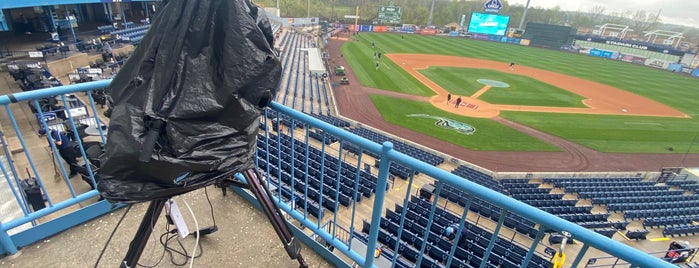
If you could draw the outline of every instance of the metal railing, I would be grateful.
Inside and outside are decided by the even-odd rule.
[[[431,263],[436,266],[457,267],[470,261],[484,267],[489,263],[511,262],[524,267],[552,260],[539,252],[544,248],[540,243],[547,231],[569,232],[575,240],[584,244],[575,252],[565,251],[574,257],[565,262],[567,266],[578,267],[590,246],[621,259],[635,267],[675,267],[669,263],[463,178],[394,150],[391,143],[378,144],[277,103],[272,103],[261,120],[256,157],[258,167],[265,173],[280,208],[295,221],[334,248],[334,254],[344,256],[336,265],[346,266],[353,262],[364,267],[413,267]],[[46,192],[35,158],[29,151],[21,129],[10,106],[49,97],[88,92],[85,97],[96,124],[101,124],[90,91],[106,87],[112,80],[98,81],[0,96],[0,104],[3,105],[28,162],[41,187],[48,206],[33,212],[25,210],[21,218],[0,222],[0,253],[10,255],[16,253],[18,249],[110,211],[111,207],[106,201],[95,201],[90,205],[66,212],[65,208],[98,196],[95,189],[76,194],[62,167],[61,174],[70,191],[70,197],[59,201]],[[504,225],[508,211],[536,223],[538,230],[533,238]],[[500,208],[500,214],[489,218],[473,214],[469,209],[475,197]],[[462,191],[469,196],[465,205],[457,207],[439,196],[446,185]],[[389,188],[389,166],[397,162],[413,171],[408,178],[396,179]],[[414,203],[420,183],[436,185],[432,198]],[[13,234],[12,229],[48,215],[55,215],[54,219]],[[446,226],[445,220],[459,225],[454,239],[445,239],[439,229]],[[517,260],[508,253],[497,252],[505,245],[511,250],[523,250]],[[393,220],[381,215],[392,202],[396,208]],[[322,131],[322,140],[309,140],[310,131]],[[2,169],[5,178],[20,178],[16,171]],[[26,202],[22,194],[16,194],[16,202],[22,207]],[[78,137],[74,122],[68,113],[68,122],[74,130],[71,135]],[[89,160],[81,142],[80,153],[85,162]],[[89,183],[95,185],[93,170],[89,170]],[[377,246],[384,251],[378,259],[374,257]],[[349,145],[359,148],[358,152],[348,152]],[[46,127],[47,123],[40,115],[39,124]],[[375,160],[365,152],[380,155]],[[11,179],[6,182],[20,190]],[[279,124],[290,124],[282,130]],[[101,132],[100,141],[106,141]],[[512,243],[516,236],[520,241]],[[372,166],[377,159],[378,167]]]

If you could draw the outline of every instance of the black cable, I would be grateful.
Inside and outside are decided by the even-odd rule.
[[[175,238],[179,237],[178,236],[176,229],[172,230],[162,234],[160,238],[160,242],[164,248],[164,252],[167,252],[170,257],[171,263],[176,266],[185,266],[189,261],[192,257],[188,252],[180,240]],[[181,251],[168,245],[172,239],[175,239],[180,247]],[[200,242],[198,245],[199,253],[193,257],[197,258],[203,255],[203,249]],[[184,262],[178,263],[175,259],[176,256],[182,256],[185,260]]]
[[[162,254],[156,263],[152,265],[144,265],[137,262],[137,266],[145,267],[146,268],[150,268],[157,267],[162,260],[164,259],[165,253],[165,248],[163,248]],[[153,232],[155,219],[161,215],[153,215],[152,214],[150,228],[151,226],[151,235],[154,239]],[[166,232],[169,232],[169,224],[166,220],[165,225]],[[153,255],[151,252],[151,260]]]
[[[209,197],[207,189],[207,187],[204,187],[205,195],[207,199],[208,204],[210,205],[210,209],[213,223],[213,226],[216,227],[216,223],[214,213],[214,209]]]
[[[129,204],[127,208],[117,223],[109,237],[102,250],[94,266],[96,268],[97,268],[100,261],[108,246],[116,231],[120,225],[127,214],[130,210],[133,204]]]

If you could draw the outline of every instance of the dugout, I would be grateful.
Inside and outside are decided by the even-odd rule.
[[[577,29],[572,27],[548,24],[529,22],[526,26],[525,31],[522,38],[531,40],[530,42],[530,46],[543,47],[553,49],[559,49],[565,45],[570,45],[574,42]]]

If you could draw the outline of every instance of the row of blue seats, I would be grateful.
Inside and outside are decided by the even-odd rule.
[[[607,204],[607,210],[610,211],[621,212],[629,210],[657,209],[675,208],[694,207],[699,207],[699,200],[692,200],[690,201],[661,202],[663,201],[655,202],[634,203],[616,204]]]
[[[139,26],[123,29],[110,32],[111,35],[122,35],[131,33],[143,30],[146,30],[150,28],[150,25],[148,24],[144,25]]]
[[[296,209],[302,213],[307,213],[317,218],[318,219],[322,219],[323,215],[325,215],[325,208],[329,207],[330,202],[335,202],[327,197],[323,197],[323,206],[316,202],[320,199],[318,198],[313,199],[309,198],[302,198],[298,191],[297,191],[294,197],[295,198],[293,203]],[[291,195],[290,186],[282,183],[282,196],[281,198],[284,202],[289,203],[291,202]],[[279,191],[272,191],[273,195],[279,197]],[[272,184],[278,187],[278,183],[272,181]],[[336,207],[332,206],[333,210]]]
[[[699,225],[689,224],[688,225],[670,226],[666,227],[663,231],[663,236],[669,236],[674,237],[675,235],[679,236],[686,235],[696,235],[699,231]]]
[[[505,193],[504,189],[500,183],[496,181],[489,175],[476,170],[466,166],[461,165],[451,172],[454,174],[467,179],[474,182],[491,189],[503,193]]]
[[[476,213],[481,208],[487,208],[492,210],[494,215],[495,219],[499,217],[501,212],[500,208],[486,201],[484,201],[478,198],[474,198],[471,204]],[[523,218],[520,216],[509,211],[506,217],[506,222],[508,219],[514,222],[528,225],[534,227],[535,223],[533,221]],[[432,204],[425,200],[415,196],[411,196],[411,202],[420,206],[425,209],[431,208]],[[445,210],[441,208],[436,208],[437,212],[445,217],[450,218],[451,222],[456,222],[460,219],[458,217]]]
[[[122,39],[126,39],[134,37],[141,36],[145,35],[147,33],[148,29],[142,29],[144,30],[133,31],[126,33],[120,35],[120,36]]]
[[[669,186],[643,186],[632,185],[628,186],[613,186],[609,187],[591,186],[568,186],[564,187],[567,192],[646,192],[665,191],[669,189]]]
[[[276,177],[281,177],[282,181],[291,185],[291,178],[293,177],[294,181],[305,187],[305,182],[307,179],[309,185],[315,189],[320,191],[320,184],[324,185],[322,192],[334,196],[338,191],[350,197],[354,196],[354,188],[356,188],[359,193],[357,196],[357,202],[361,201],[361,196],[370,197],[374,191],[375,187],[371,187],[367,180],[353,180],[344,176],[340,180],[327,176],[322,176],[318,173],[311,173],[310,171],[306,179],[302,169],[296,168],[294,174],[291,174],[289,170],[280,169],[275,165],[269,165],[269,174]],[[264,170],[267,168],[267,164],[263,159],[258,159],[258,167]],[[302,187],[299,191],[303,191]]]
[[[526,200],[522,201],[533,206],[538,207],[542,207],[563,206],[575,206],[578,200],[562,200],[558,199],[560,200]]]
[[[360,136],[381,144],[386,141],[392,142],[395,150],[410,156],[434,166],[436,166],[444,162],[444,158],[435,154],[421,149],[403,142],[397,140],[379,133],[360,127],[358,128],[349,129],[349,131]]]
[[[505,187],[506,191],[512,195],[517,194],[547,194],[551,192],[551,188],[509,188]]]
[[[465,248],[469,248],[474,242],[479,243],[485,247],[492,238],[493,234],[488,231],[466,221],[464,228],[466,232],[459,244]],[[431,230],[437,237],[441,236],[445,227],[460,220],[457,216],[441,209],[437,208],[432,225]],[[403,224],[409,225],[409,220],[412,224],[416,223],[426,228],[427,223],[427,219],[421,216],[424,212],[416,209],[421,207],[425,209],[424,204],[420,205],[410,201],[409,208],[406,212],[406,220]],[[516,245],[508,240],[496,237],[496,243],[508,249],[508,251],[519,253],[514,255],[512,261],[519,263],[523,259],[520,257],[526,254],[526,249]],[[400,214],[403,210],[401,206],[396,204],[396,212],[387,212],[387,218],[391,221],[396,223],[395,229],[400,222]],[[413,224],[410,228],[411,230],[418,231],[417,234],[424,234],[424,228],[416,227]],[[419,198],[413,196],[411,199],[417,201]],[[519,254],[519,258],[515,256]]]
[[[698,184],[697,181],[692,180],[688,180],[684,179],[686,180],[673,180],[665,182],[667,185],[676,186],[687,185],[691,185]]]
[[[639,186],[652,186],[657,183],[653,181],[603,181],[602,182],[596,181],[585,181],[581,182],[577,181],[559,181],[552,183],[557,187],[607,187],[612,188],[610,187]]]
[[[697,192],[698,189],[699,191],[699,184],[689,184],[685,185],[682,185],[678,187],[682,189],[684,189],[682,190]]]
[[[665,196],[658,196],[636,197],[623,196],[619,197],[598,197],[592,198],[592,204],[615,204],[632,203],[655,202],[675,202],[682,201],[699,200],[699,195],[667,195]]]
[[[116,30],[113,25],[101,25],[103,26],[98,26],[97,29],[99,30],[101,34],[109,33]]]
[[[307,165],[310,173],[320,173],[322,168],[324,173],[334,178],[340,173],[343,177],[354,178],[356,173],[359,171],[360,178],[370,180],[373,187],[378,179],[368,171],[362,170],[335,157],[330,155],[325,155],[313,147],[309,147],[308,158],[306,158],[306,153],[304,145],[299,141],[297,141],[295,153],[294,157],[296,161],[292,161],[292,156],[287,151],[278,152],[275,146],[270,146],[270,157],[274,156],[274,163],[276,163],[278,158],[282,160],[282,165],[289,165],[293,164],[296,167]],[[264,151],[264,144],[258,142],[258,150],[263,151],[258,153],[260,157],[265,158]],[[292,149],[285,149],[290,152]]]
[[[533,227],[536,223],[511,212],[508,212],[505,219],[504,224],[511,229],[516,230],[533,238],[535,236],[536,232]],[[471,204],[470,210],[497,221],[500,216],[502,209],[478,198],[474,198]],[[411,196],[410,209],[413,210],[420,210],[423,215],[427,215],[432,205],[430,202],[415,196]],[[435,208],[435,214],[444,218],[450,223],[454,223],[460,220],[457,216],[448,211],[438,207]],[[396,210],[399,211],[400,207],[396,204]],[[413,206],[414,203],[417,206]]]
[[[535,223],[522,217],[509,212],[504,222],[506,226],[518,232],[531,237],[535,237],[537,231],[534,227]],[[501,212],[501,208],[491,204],[478,198],[473,198],[468,209],[484,217],[490,218],[496,221],[499,219]],[[445,186],[441,192],[440,190],[440,197],[446,198],[450,201],[464,207],[466,206],[470,196],[468,194],[457,189],[449,189]]]
[[[648,227],[652,228],[676,225],[684,225],[691,224],[696,221],[699,221],[699,215],[677,215],[679,216],[660,217],[656,217],[648,218],[644,219],[643,224],[644,227]]]
[[[613,228],[600,228],[596,229],[593,229],[593,231],[598,233],[609,238],[613,238],[613,235],[617,233],[617,229]]]
[[[540,207],[538,208],[542,210],[555,215],[562,214],[568,214],[585,213],[589,214],[591,211],[593,207],[591,206],[579,206],[581,207],[573,206],[553,206],[551,207]]]
[[[638,210],[630,210],[624,212],[624,217],[632,219],[640,219],[654,217],[672,216],[693,215],[699,214],[699,208],[695,207],[693,208],[680,208],[660,209]]]
[[[419,255],[422,255],[423,259],[420,267],[444,267],[443,264],[448,260],[452,245],[452,243],[431,232],[428,238],[429,242],[425,244],[425,254],[419,254],[419,250],[422,246],[423,241],[418,234],[404,228],[401,234],[401,238],[399,246],[397,250],[401,256],[412,263],[416,263]],[[474,236],[460,241],[466,241],[466,245],[461,245],[456,248],[452,260],[451,267],[479,267],[485,254],[489,237],[483,237],[467,231],[467,235],[472,235]],[[520,267],[526,252],[522,254],[499,243],[494,245],[488,259],[487,267]],[[378,241],[391,249],[395,248],[397,240],[397,224],[392,222],[388,222],[380,229]],[[529,267],[548,267],[545,259],[534,255],[528,266]],[[364,227],[363,230],[368,233],[368,227]],[[365,226],[369,226],[365,221]]]
[[[660,197],[665,196],[680,195],[684,194],[684,191],[678,190],[668,190],[664,191],[657,191],[651,192],[653,191],[643,192],[578,192],[578,198],[586,198],[609,197]]]
[[[372,187],[376,185],[377,177],[373,175],[367,170],[363,170],[336,157],[331,155],[325,154],[320,150],[314,147],[305,145],[306,144],[297,140],[295,142],[295,157],[298,162],[307,163],[318,171],[323,167],[330,170],[326,171],[333,176],[337,176],[336,171],[348,177],[353,178],[358,171],[360,176],[360,177],[371,181]],[[288,155],[288,161],[291,161],[291,156],[285,152],[281,152],[284,156]],[[275,148],[270,150],[274,153],[277,149]],[[271,141],[272,145],[276,144],[276,141]],[[289,152],[293,150],[286,147]],[[289,136],[284,135],[287,140]],[[308,153],[308,158],[305,157]],[[286,148],[283,145],[282,148]],[[308,152],[306,149],[308,147]]]
[[[637,240],[645,240],[648,233],[649,235],[650,231],[649,230],[641,229],[639,230],[628,230],[625,235],[627,238]]]
[[[613,178],[591,177],[550,177],[542,179],[545,183],[566,182],[638,182],[643,179],[639,177],[629,177]]]
[[[525,182],[523,183],[519,183],[503,182],[501,179],[500,183],[503,187],[507,189],[518,188],[537,188],[541,185],[539,184],[534,184]]]
[[[297,141],[295,157],[297,161],[293,161],[294,168],[298,168],[304,172],[308,169],[309,174],[320,174],[321,167],[325,174],[334,179],[340,174],[344,182],[351,182],[355,180],[358,171],[361,184],[374,189],[376,185],[377,178],[371,174],[345,162],[340,160],[333,156],[325,155],[325,161],[322,160],[322,152],[315,148],[309,145],[309,158],[306,158],[305,149],[306,145],[299,141]],[[258,140],[258,157],[264,159],[269,158],[270,162],[276,165],[281,158],[277,158],[276,150],[276,146],[272,146],[277,143],[272,138],[270,140],[272,144],[270,147],[270,154],[266,156],[264,141]],[[281,166],[290,172],[292,163],[291,156],[285,153],[281,153],[282,157]]]
[[[527,194],[512,194],[511,196],[515,198],[516,199],[523,201],[532,200],[549,200],[562,199],[565,194],[560,194],[540,193],[531,193]]]
[[[312,138],[327,145],[331,144],[338,141],[340,140],[336,137],[332,135],[323,133],[320,129],[316,129],[318,130],[308,132],[310,138]]]
[[[306,185],[298,179],[294,179],[294,189],[293,200],[312,200],[316,202],[322,202],[324,207],[333,212],[337,212],[337,204],[335,201],[335,193],[340,193],[333,190],[333,192],[325,191],[321,194],[319,188],[305,188]],[[292,200],[291,185],[292,178],[288,173],[282,172],[281,178],[277,178],[281,181],[276,183],[277,186],[281,185],[280,190],[285,198]],[[341,203],[347,207],[351,204],[351,199],[346,196],[338,196],[338,202]],[[272,171],[269,173],[273,177],[280,176]],[[325,188],[332,189],[329,186]],[[269,167],[273,169],[275,167]],[[307,195],[303,194],[307,192]],[[321,201],[321,195],[323,199]]]
[[[607,214],[593,214],[577,213],[575,214],[558,214],[557,216],[564,219],[574,223],[587,222],[600,222],[607,221],[608,218],[610,214],[606,213]]]
[[[281,169],[278,169],[277,164],[279,162],[276,156],[269,156],[272,170],[269,172],[273,175],[277,176],[282,171],[291,174],[293,170],[293,176],[302,180],[307,173],[309,178],[318,180],[320,177],[324,181],[333,185],[337,177],[337,172],[329,168],[322,171],[325,172],[325,176],[321,176],[321,172],[313,167],[308,166],[304,166],[304,163],[300,161],[295,161],[293,169],[287,160],[281,162]],[[373,190],[376,186],[376,181],[366,177],[361,177],[357,178],[355,174],[347,174],[349,169],[345,169],[346,172],[341,175],[339,179],[344,187],[353,188],[355,182],[360,182],[360,190],[364,193],[369,192],[373,192]],[[264,153],[261,149],[258,153],[258,168],[266,167],[267,162],[264,158]],[[334,171],[335,176],[331,176]]]
[[[299,49],[303,48],[302,43],[302,39],[300,35],[294,32],[292,40],[285,47],[285,55],[283,69],[286,71],[283,77],[287,77],[281,82],[286,84],[282,100],[282,104],[294,108],[295,102],[292,97],[291,103],[289,103],[289,97],[292,89],[296,90],[298,87],[298,83],[299,73],[305,73],[305,64],[301,64],[301,63],[304,56]],[[292,80],[294,85],[293,87],[291,86]],[[295,93],[293,97],[296,97]]]
[[[606,228],[610,228],[615,226],[619,224],[624,225],[628,225],[628,222],[624,221],[618,223],[603,221],[589,221],[585,222],[582,222],[576,223],[582,227],[590,229]],[[616,228],[619,229],[623,229],[621,228]]]

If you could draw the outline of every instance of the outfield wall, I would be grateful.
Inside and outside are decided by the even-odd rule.
[[[673,62],[678,62],[681,57],[679,56],[646,50],[636,49],[635,48],[606,44],[599,43],[581,40],[576,40],[575,45],[586,48],[592,48],[601,50],[618,52],[621,54],[631,55],[648,58],[653,58]]]

